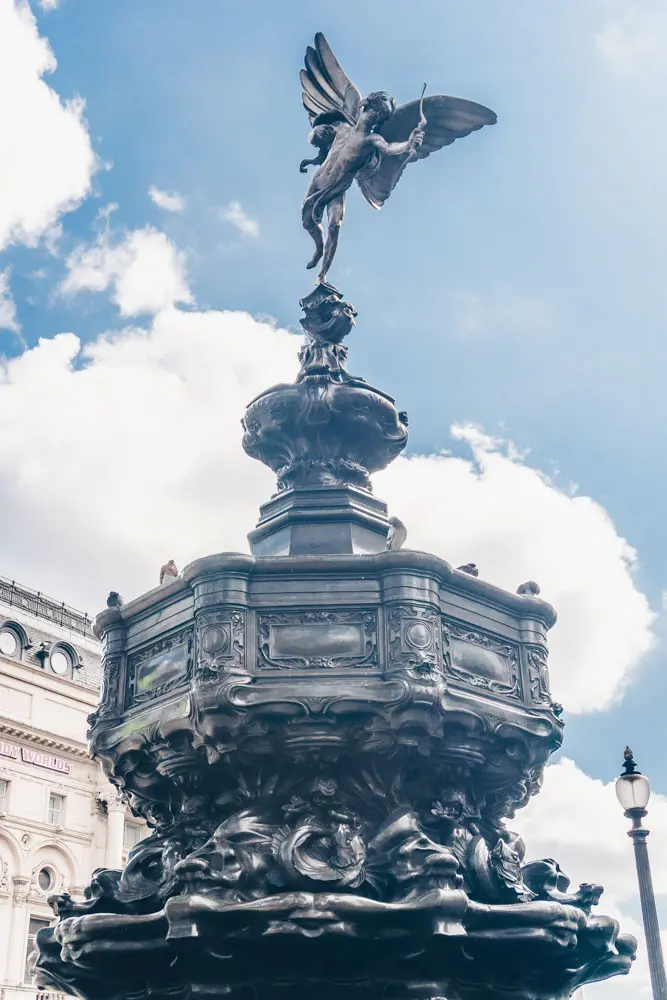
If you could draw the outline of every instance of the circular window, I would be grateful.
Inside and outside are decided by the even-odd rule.
[[[59,675],[64,675],[70,670],[71,664],[70,657],[61,649],[55,649],[50,656],[50,665],[53,672]]]
[[[19,643],[16,634],[10,630],[6,629],[0,632],[0,653],[9,657],[15,656],[19,648]]]
[[[43,868],[39,871],[37,880],[39,887],[42,891],[46,892],[52,888],[54,884],[54,876],[50,869],[46,868]]]

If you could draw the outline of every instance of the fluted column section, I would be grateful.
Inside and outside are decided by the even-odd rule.
[[[644,828],[630,830],[629,835],[633,841],[640,894],[641,907],[647,947],[650,975],[654,1000],[667,1000],[667,984],[657,911],[650,867],[647,842],[649,831]]]
[[[7,964],[7,979],[9,983],[18,984],[23,982],[28,922],[28,911],[27,902],[31,879],[27,876],[14,876],[13,881],[13,895],[10,919],[9,942]]]

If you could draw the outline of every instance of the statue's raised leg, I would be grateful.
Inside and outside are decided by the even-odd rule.
[[[341,226],[343,221],[345,208],[345,198],[343,194],[330,202],[327,208],[327,217],[328,223],[326,244],[325,244],[323,264],[318,277],[319,282],[324,282],[336,254]]]
[[[324,249],[324,244],[322,222],[323,209],[317,209],[315,201],[313,197],[307,197],[302,208],[302,223],[305,230],[309,233],[315,244],[315,250],[313,256],[307,265],[307,269],[312,269],[317,266],[323,255]]]

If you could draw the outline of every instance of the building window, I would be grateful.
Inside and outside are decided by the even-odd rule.
[[[144,838],[145,832],[144,827],[136,823],[126,821],[124,826],[123,849],[126,854],[131,850]]]
[[[8,628],[2,628],[0,631],[0,653],[6,657],[19,658],[21,650],[21,645],[16,632]]]
[[[49,659],[49,663],[52,671],[59,676],[70,676],[72,671],[73,661],[69,651],[61,647],[56,647],[50,654]]]
[[[35,947],[35,939],[38,931],[43,928],[49,927],[51,923],[49,919],[33,917],[30,917],[28,934],[26,946],[26,956],[24,978],[25,984],[34,983],[34,972],[31,957]]]
[[[58,827],[63,826],[65,801],[64,796],[54,793],[50,793],[49,796],[47,818],[48,823]]]
[[[53,871],[46,867],[39,870],[37,878],[38,885],[41,891],[45,893],[52,889],[55,884],[55,877]]]
[[[0,816],[5,815],[8,810],[9,786],[9,781],[0,779]]]

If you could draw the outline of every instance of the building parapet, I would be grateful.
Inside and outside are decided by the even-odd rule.
[[[87,638],[94,638],[92,627],[92,620],[88,615],[50,597],[39,591],[35,591],[10,579],[0,576],[0,601],[11,607],[16,607],[22,609],[56,624],[70,629]]]

